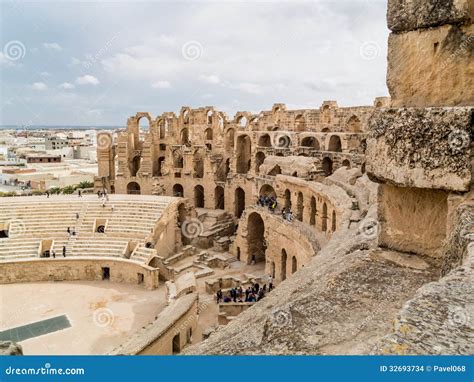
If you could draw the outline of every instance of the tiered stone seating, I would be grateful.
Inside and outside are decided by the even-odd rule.
[[[111,195],[103,207],[103,201],[94,196],[86,196],[82,198],[75,196],[52,196],[48,199],[43,196],[39,197],[26,197],[0,198],[0,223],[13,222],[8,238],[0,239],[0,260],[38,257],[41,240],[50,239],[55,241],[52,250],[56,251],[56,256],[62,256],[62,247],[66,246],[66,256],[89,256],[122,257],[130,240],[139,243],[139,248],[133,253],[132,260],[142,262],[147,260],[152,250],[145,248],[145,239],[151,232],[164,211],[174,198],[124,195]],[[96,219],[107,219],[105,233],[95,232]],[[67,227],[76,232],[76,236],[68,236]],[[80,214],[78,220],[76,214]]]
[[[141,245],[132,253],[131,259],[140,262],[147,262],[151,255],[156,254],[156,253],[154,249],[150,248],[146,248],[145,246]]]

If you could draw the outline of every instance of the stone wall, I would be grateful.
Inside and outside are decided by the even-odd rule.
[[[38,259],[11,261],[4,261],[0,263],[0,284],[15,283],[46,281],[96,281],[103,280],[103,268],[109,268],[110,280],[112,282],[136,284],[142,284],[147,289],[156,289],[158,286],[158,274],[160,270],[125,259],[116,259],[93,257],[85,257],[83,258],[74,258]]]

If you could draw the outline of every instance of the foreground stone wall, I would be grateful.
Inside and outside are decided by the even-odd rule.
[[[103,268],[109,268],[110,276],[109,281],[114,282],[136,284],[142,284],[147,289],[156,289],[158,286],[158,276],[159,270],[148,266],[124,259],[109,259],[94,257],[86,257],[82,258],[69,258],[20,260],[16,261],[5,261],[0,264],[0,284],[15,283],[46,281],[75,281],[79,280],[90,281],[96,281],[103,280]]]

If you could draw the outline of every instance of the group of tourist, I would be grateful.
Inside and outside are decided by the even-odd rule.
[[[233,302],[240,302],[238,303],[247,302],[254,302],[259,301],[264,298],[266,293],[271,291],[273,288],[273,281],[271,277],[270,278],[269,286],[267,289],[267,284],[264,284],[262,288],[258,283],[254,283],[250,286],[244,291],[242,286],[235,288],[230,289],[227,295],[224,295],[224,293],[220,288],[216,293],[216,301],[218,304],[222,302],[226,303]]]
[[[257,201],[257,205],[259,205],[263,207],[268,207],[269,211],[273,213],[276,209],[278,205],[277,201],[275,196],[270,196],[272,197],[261,195],[260,195]]]

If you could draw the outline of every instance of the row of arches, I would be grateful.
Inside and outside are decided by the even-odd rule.
[[[197,208],[205,208],[205,191],[203,185],[196,185],[193,190],[193,194],[194,206]],[[214,190],[214,209],[225,209],[225,194],[223,186],[216,186]],[[173,185],[172,190],[172,195],[178,197],[184,197],[184,187],[178,183]]]
[[[341,138],[337,135],[332,135],[329,140],[328,145],[326,150],[322,146],[320,142],[316,137],[312,136],[308,136],[303,138],[300,143],[300,147],[306,147],[314,149],[323,151],[342,152],[342,145]],[[286,135],[278,135],[278,142],[273,141],[269,134],[264,134],[259,137],[257,144],[260,147],[283,147],[279,142],[283,142],[285,143],[284,147],[288,147],[291,146],[291,138]]]

